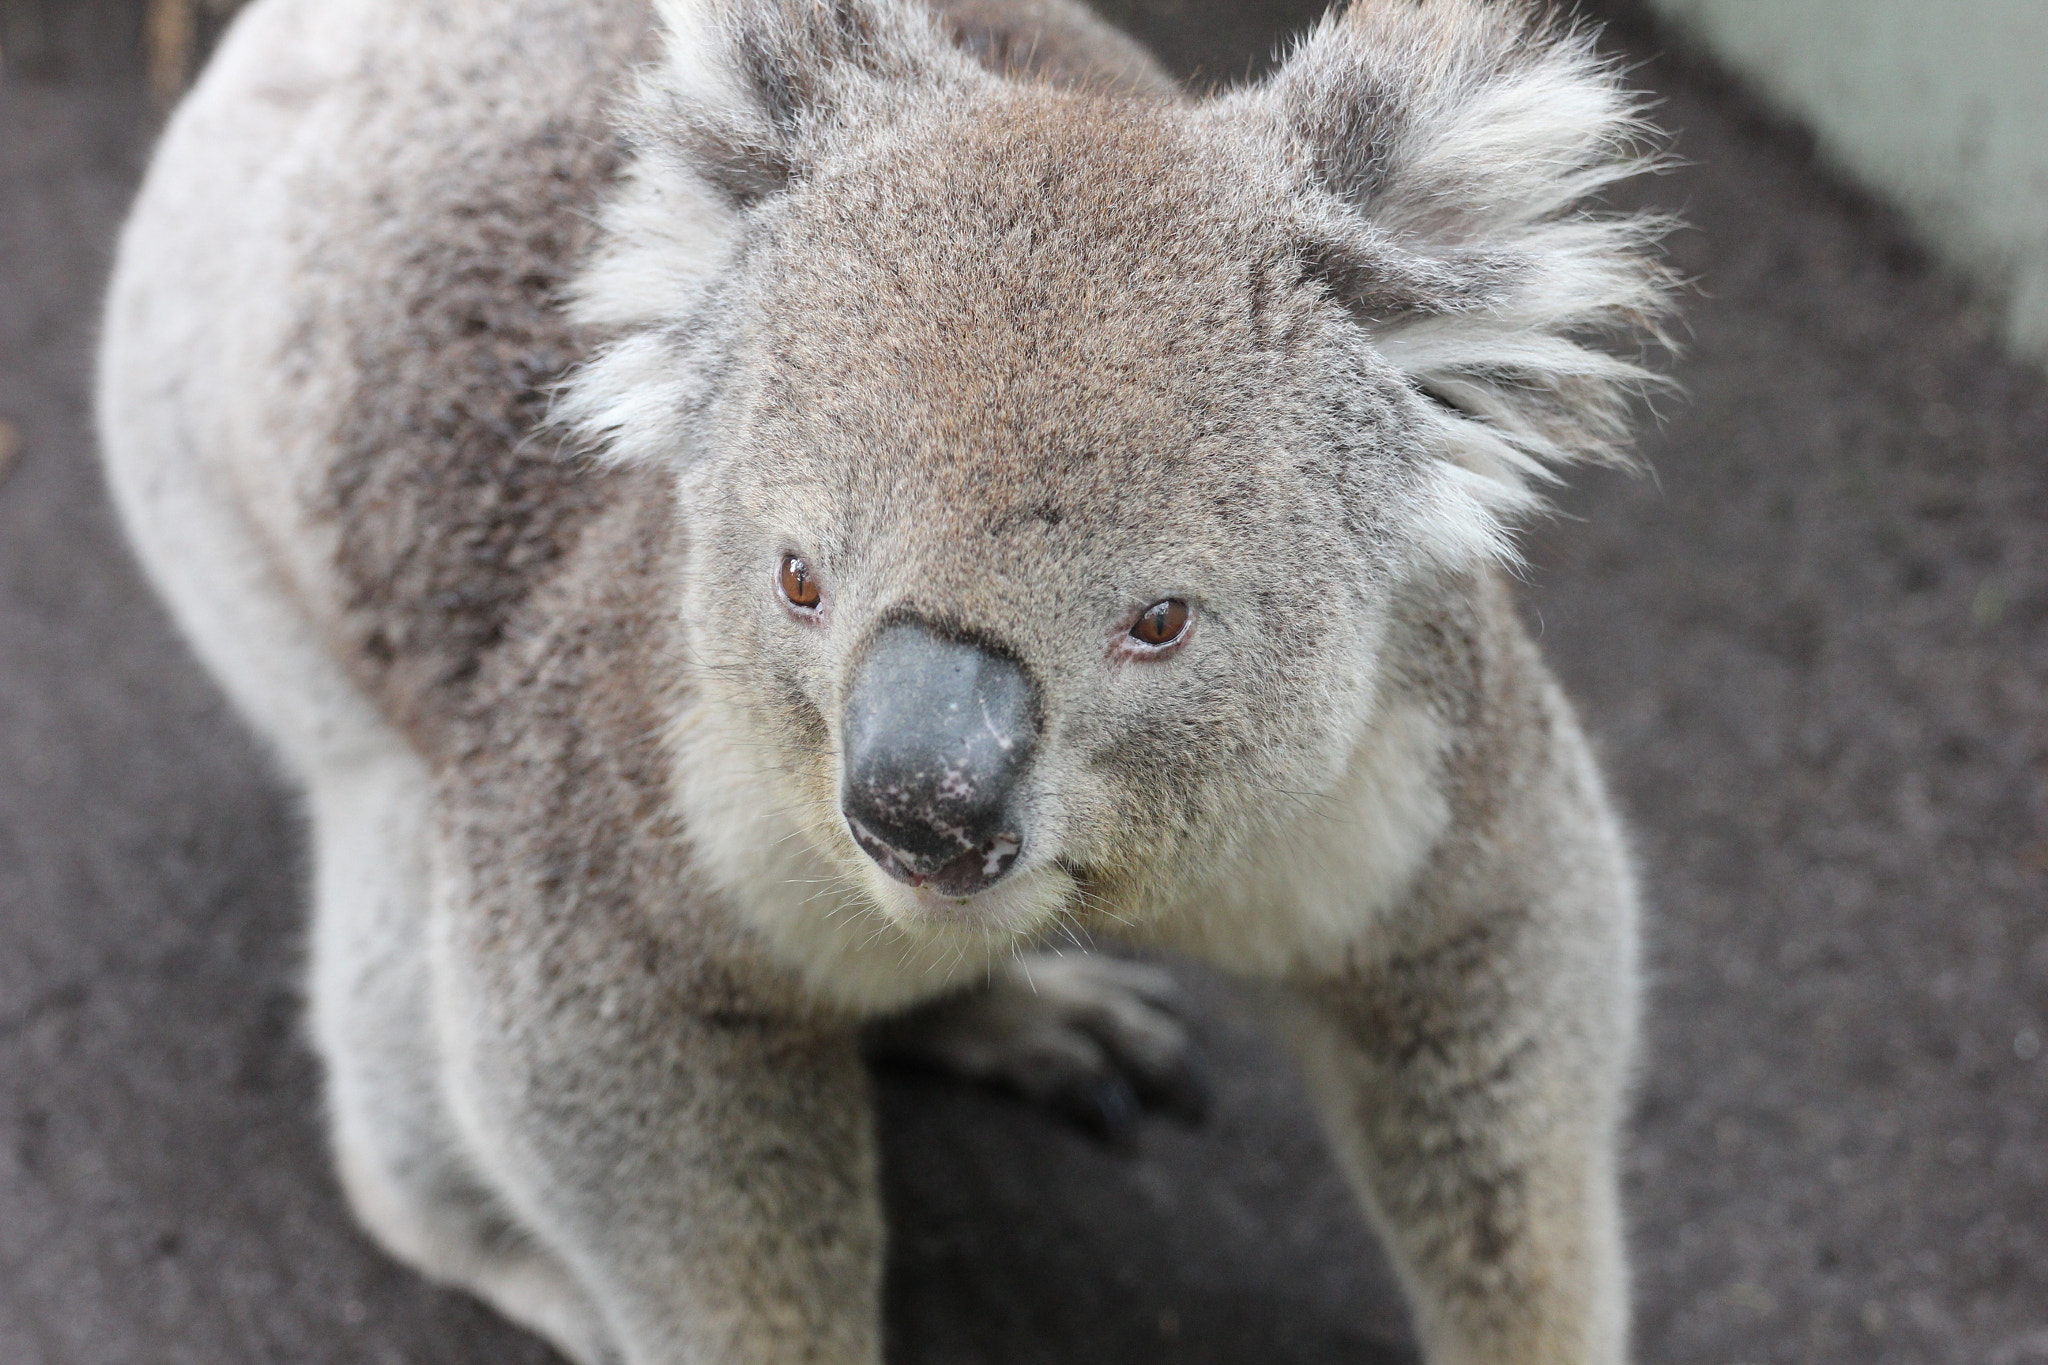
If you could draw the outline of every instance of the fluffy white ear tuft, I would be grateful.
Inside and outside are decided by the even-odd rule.
[[[655,0],[664,33],[661,57],[644,70],[620,117],[628,157],[618,188],[602,212],[599,245],[570,288],[571,316],[616,338],[570,379],[554,408],[554,420],[604,459],[628,462],[681,453],[693,411],[701,411],[716,352],[722,277],[747,213],[809,174],[844,129],[871,125],[935,93],[989,78],[946,38],[928,9],[912,0]]]
[[[965,84],[983,73],[942,31],[932,10],[914,0],[656,0],[667,35],[663,59],[646,75],[630,126],[643,157],[659,157],[701,180],[738,208],[773,194],[807,172],[837,129],[881,116],[917,93]]]
[[[1269,83],[1230,101],[1229,117],[1250,117],[1275,137],[1300,184],[1304,259],[1368,329],[1379,351],[1426,397],[1426,424],[1448,469],[1439,481],[1444,555],[1512,554],[1506,527],[1542,504],[1534,486],[1556,479],[1555,466],[1577,460],[1624,461],[1631,396],[1660,379],[1602,342],[1632,348],[1656,338],[1674,281],[1654,250],[1670,223],[1656,216],[1601,212],[1590,201],[1614,182],[1654,166],[1640,102],[1596,53],[1589,31],[1556,18],[1539,0],[1356,0],[1342,14],[1324,20]]]

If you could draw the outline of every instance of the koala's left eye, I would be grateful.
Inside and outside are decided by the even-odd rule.
[[[787,605],[797,612],[808,615],[818,612],[822,598],[821,585],[812,567],[806,559],[794,554],[785,554],[782,558],[777,577],[778,590]]]
[[[1153,655],[1175,648],[1183,642],[1191,625],[1192,613],[1187,601],[1175,598],[1158,601],[1144,609],[1127,633],[1140,654]]]

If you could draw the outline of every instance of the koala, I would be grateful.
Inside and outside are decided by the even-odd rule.
[[[1652,155],[1638,104],[1583,31],[1530,0],[1356,0],[1309,32],[1268,79],[1198,99],[1072,0],[256,0],[167,128],[122,239],[105,318],[97,408],[109,480],[136,550],[196,649],[301,791],[311,830],[309,1012],[338,1172],[360,1223],[399,1260],[483,1298],[584,1365],[879,1361],[882,1248],[867,1039],[1042,1095],[1185,1092],[1188,1042],[1154,954],[1187,955],[1248,982],[1299,1055],[1335,1151],[1398,1266],[1431,1365],[1611,1365],[1626,1358],[1627,1296],[1615,1157],[1637,1024],[1637,898],[1625,838],[1578,724],[1515,615],[1512,534],[1568,462],[1618,460],[1669,289],[1652,219],[1602,209],[1599,193]]]

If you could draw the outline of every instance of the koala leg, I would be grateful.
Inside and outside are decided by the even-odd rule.
[[[1590,937],[1549,941],[1525,916],[1471,926],[1387,958],[1368,972],[1295,990],[1288,1021],[1338,1152],[1401,1269],[1430,1365],[1620,1365],[1626,1356],[1627,1303],[1615,1153],[1633,1022],[1625,949],[1604,964],[1584,960]]]
[[[1191,1121],[1201,1118],[1208,1096],[1181,1012],[1181,993],[1171,974],[1158,966],[1076,951],[1024,953],[1004,964],[983,987],[927,1005],[876,1027],[870,1037],[871,1050],[882,1059],[905,1060],[1007,1088],[1109,1137],[1125,1132],[1144,1107],[1161,1108]]]
[[[358,1218],[390,1252],[435,1280],[467,1289],[585,1365],[613,1359],[602,1325],[576,1280],[509,1217],[466,1160],[442,1095],[441,1060],[434,1036],[427,946],[429,793],[426,770],[392,735],[367,753],[323,763],[311,786],[316,881],[311,973],[312,1033],[324,1061],[331,1134],[341,1178]]]
[[[883,1236],[869,1081],[854,1020],[806,1007],[745,944],[674,909],[689,893],[643,889],[604,896],[583,885],[538,887],[518,880],[534,866],[512,858],[472,857],[469,878],[453,877],[437,852],[435,955],[450,1108],[493,1189],[587,1289],[625,1365],[880,1365]]]

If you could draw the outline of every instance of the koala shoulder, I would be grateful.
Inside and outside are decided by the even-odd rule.
[[[1179,89],[1148,51],[1076,0],[931,0],[942,20],[962,46],[997,73],[1027,73],[1058,83],[1121,93],[1172,97]]]

